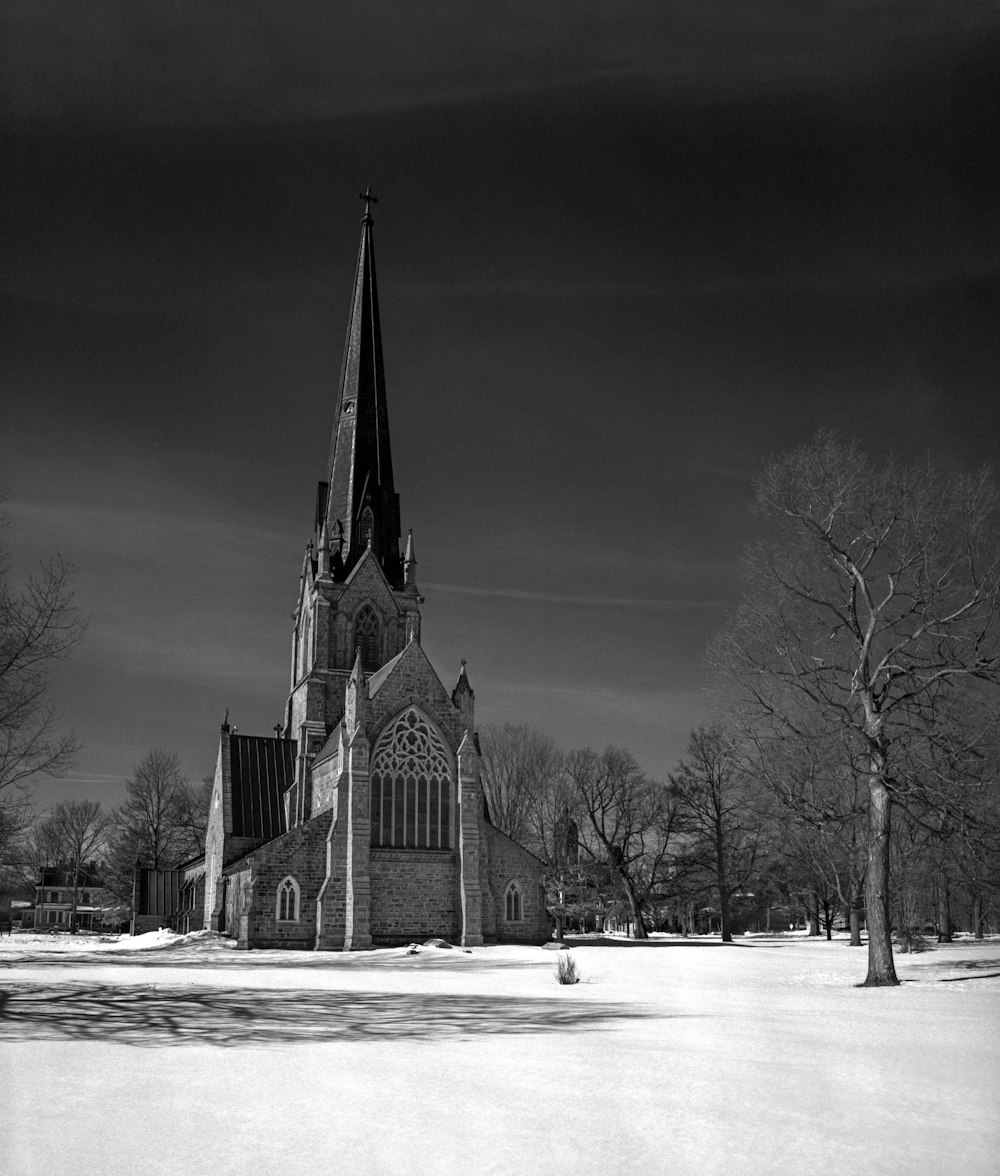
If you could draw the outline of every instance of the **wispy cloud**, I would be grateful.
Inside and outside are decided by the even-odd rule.
[[[565,604],[586,607],[615,607],[637,609],[667,610],[680,609],[723,609],[730,606],[731,602],[724,600],[681,598],[646,598],[615,596],[595,596],[498,587],[484,587],[457,584],[427,583],[424,587],[428,590],[445,594],[520,600],[549,604]]]

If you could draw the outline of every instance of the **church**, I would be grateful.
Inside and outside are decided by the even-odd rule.
[[[439,938],[464,945],[543,942],[552,932],[543,885],[543,863],[492,825],[482,786],[472,690],[464,660],[452,690],[446,689],[421,647],[421,603],[412,530],[400,555],[400,501],[394,486],[373,243],[372,193],[364,193],[365,209],[325,479],[318,484],[312,536],[301,565],[292,631],[290,685],[281,723],[271,735],[244,735],[223,721],[207,828],[205,857],[185,866],[178,897],[178,930],[210,928],[235,938],[240,948],[353,950]]]

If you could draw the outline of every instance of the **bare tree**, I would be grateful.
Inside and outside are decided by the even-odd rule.
[[[667,878],[679,823],[676,803],[667,789],[644,774],[632,754],[622,748],[608,747],[600,754],[589,749],[570,753],[566,758],[565,770],[584,820],[580,832],[583,847],[593,860],[604,862],[619,885],[633,922],[637,939],[648,938],[643,912],[644,905]]]
[[[852,946],[862,946],[861,922],[867,840],[865,833],[867,781],[857,769],[853,748],[840,730],[829,733],[803,715],[783,730],[783,738],[772,738],[767,725],[759,726],[752,712],[741,733],[740,753],[745,759],[745,772],[761,785],[778,806],[774,818],[779,836],[772,857],[772,877],[789,899],[799,892],[814,915],[818,933],[819,908],[823,909],[827,936],[831,938],[834,904],[839,905],[849,920]]]
[[[58,558],[44,564],[19,587],[10,584],[8,554],[0,549],[0,838],[13,838],[23,831],[32,816],[25,802],[27,786],[39,772],[55,777],[70,768],[78,743],[72,735],[56,731],[57,715],[48,693],[53,665],[70,654],[82,637],[86,626],[77,613],[69,583],[69,567]]]
[[[559,815],[567,802],[567,793],[562,774],[562,752],[549,736],[524,724],[487,726],[481,736],[482,779],[492,823],[508,836],[534,850],[547,861],[552,861],[554,827]]]
[[[183,832],[186,843],[185,857],[192,857],[204,851],[208,820],[214,785],[214,776],[209,776],[199,784],[186,783],[178,807],[179,827]]]
[[[53,864],[65,869],[67,885],[71,894],[70,927],[75,929],[80,887],[89,884],[86,868],[95,863],[107,847],[107,839],[111,824],[111,815],[102,809],[99,802],[81,800],[61,803],[55,806],[50,817],[41,824],[38,845],[54,857]]]
[[[204,829],[207,818],[207,805],[203,806],[204,788],[191,788],[184,776],[177,754],[158,748],[148,752],[134,765],[132,773],[125,782],[126,799],[113,813],[114,829],[112,855],[117,890],[130,889],[133,866],[137,858],[155,869],[173,868],[204,848]]]
[[[732,942],[731,905],[733,897],[750,883],[758,864],[758,851],[764,847],[764,825],[755,807],[746,775],[729,737],[721,725],[716,723],[708,727],[701,726],[690,735],[686,756],[669,779],[680,808],[687,840],[685,855],[689,862],[699,859],[712,879],[719,904],[722,942]]]
[[[877,469],[858,448],[822,431],[813,443],[767,463],[756,484],[755,509],[774,529],[748,556],[749,591],[715,650],[747,713],[777,739],[789,733],[797,736],[802,715],[829,731],[839,729],[849,740],[867,785],[869,822],[866,879],[869,986],[898,984],[893,962],[889,900],[891,807],[899,782],[900,750],[932,729],[943,702],[968,678],[995,683],[1000,675],[997,638],[1000,561],[998,494],[988,476],[943,478],[930,462],[910,470],[890,461]]]
[[[57,830],[49,820],[38,821],[19,839],[11,856],[18,877],[23,885],[34,893],[41,877],[41,872],[44,868],[54,866],[61,860],[59,842]]]

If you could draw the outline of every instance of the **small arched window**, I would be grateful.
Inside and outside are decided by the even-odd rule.
[[[521,922],[523,918],[522,897],[519,884],[513,881],[508,886],[505,895],[505,917],[507,922]]]
[[[362,664],[364,669],[369,672],[378,669],[380,664],[379,650],[380,644],[380,628],[378,618],[374,610],[366,604],[358,613],[355,623],[355,647],[361,651]]]
[[[300,895],[298,883],[289,875],[278,885],[276,900],[276,919],[280,922],[297,922],[299,918]]]

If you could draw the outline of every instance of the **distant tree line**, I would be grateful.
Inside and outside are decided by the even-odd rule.
[[[137,864],[158,869],[173,869],[203,852],[209,799],[210,784],[191,785],[183,775],[177,755],[157,748],[142,756],[125,782],[125,801],[107,810],[98,801],[78,800],[60,802],[8,844],[5,853],[7,880],[17,882],[23,890],[33,890],[44,869],[61,870],[70,899],[69,926],[75,925],[80,893],[85,885],[91,889],[98,880],[103,896],[105,923],[123,924],[131,915],[134,873]]]
[[[688,931],[709,921],[729,940],[735,923],[778,907],[799,911],[815,935],[842,923],[858,946],[867,931],[869,987],[897,983],[892,949],[918,946],[927,929],[947,941],[957,925],[979,936],[999,922],[1000,858],[1000,500],[990,476],[945,476],[928,461],[915,468],[873,463],[856,446],[822,431],[812,443],[766,464],[756,482],[754,504],[764,535],[746,556],[747,587],[741,603],[709,651],[719,677],[718,721],[692,732],[686,755],[664,782],[651,780],[624,748],[562,752],[542,735],[522,726],[491,727],[483,736],[485,787],[494,823],[532,848],[549,866],[551,908],[558,920],[626,921],[641,939],[652,925]],[[576,832],[579,859],[570,863],[559,839],[569,820]]]

